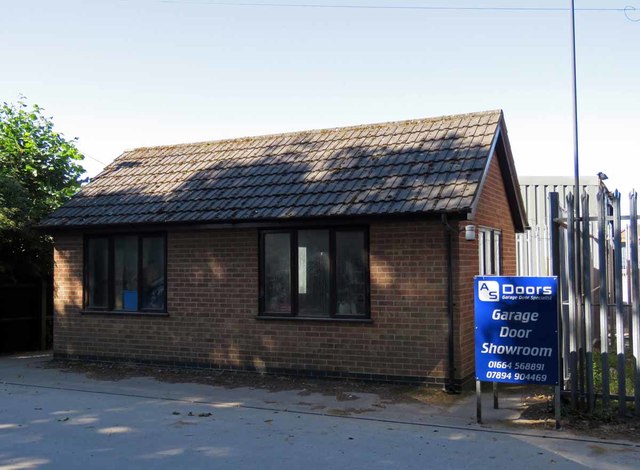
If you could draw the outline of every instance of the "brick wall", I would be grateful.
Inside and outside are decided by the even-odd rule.
[[[402,379],[414,378],[427,382],[442,382],[446,369],[447,348],[446,261],[444,228],[439,221],[378,223],[370,225],[371,323],[347,323],[295,320],[261,320],[256,318],[258,311],[258,230],[215,230],[168,233],[168,317],[153,316],[81,314],[82,294],[82,235],[56,236],[55,263],[55,330],[54,351],[58,356],[112,358],[142,361],[197,364],[221,367],[272,370],[292,369],[301,372],[321,371],[326,375],[346,376],[351,374]]]
[[[479,272],[479,252],[478,241],[466,241],[462,230],[458,238],[456,271],[457,285],[455,290],[456,316],[456,339],[457,377],[464,382],[473,377],[475,365],[474,348],[474,302],[473,279]],[[515,230],[496,154],[494,155],[487,176],[484,187],[474,220],[460,222],[460,228],[467,224],[471,223],[479,227],[485,227],[501,230],[502,270],[502,275],[516,275],[516,259]]]

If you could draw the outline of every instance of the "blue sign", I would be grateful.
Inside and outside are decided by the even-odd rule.
[[[540,384],[557,385],[559,377],[558,370],[558,324],[557,277],[533,277],[475,276],[475,346],[476,380],[482,381],[527,384]]]

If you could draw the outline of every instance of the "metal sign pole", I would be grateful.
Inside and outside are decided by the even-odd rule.
[[[482,414],[481,393],[481,382],[480,380],[476,380],[476,412],[477,422],[478,424],[482,424]]]

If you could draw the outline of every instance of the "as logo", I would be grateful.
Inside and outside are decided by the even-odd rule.
[[[500,287],[498,281],[480,281],[478,285],[478,296],[480,301],[491,302],[495,302],[499,300]]]

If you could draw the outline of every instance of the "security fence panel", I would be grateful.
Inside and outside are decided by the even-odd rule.
[[[561,350],[564,372],[562,376],[564,393],[569,394],[571,406],[591,412],[599,406],[608,410],[615,400],[618,414],[623,417],[628,411],[627,403],[633,403],[634,414],[640,415],[640,276],[638,236],[637,194],[632,192],[629,199],[630,215],[621,214],[621,196],[619,192],[610,193],[603,185],[595,198],[585,191],[578,200],[570,193],[564,198],[565,208],[561,207],[561,199],[557,193],[549,193],[549,245],[544,251],[550,254],[552,274],[558,276],[558,291],[561,301]]]

